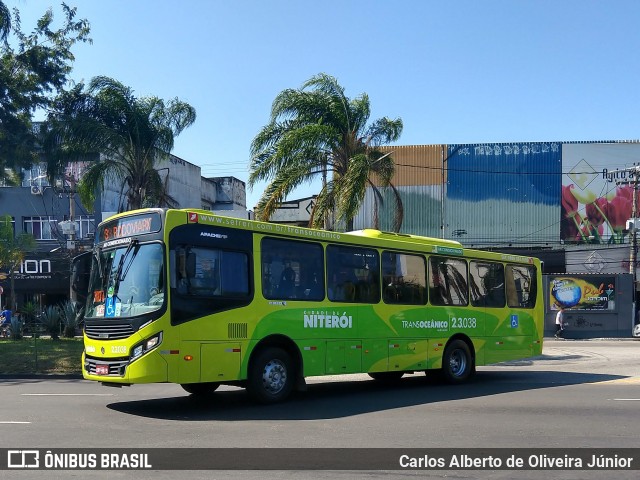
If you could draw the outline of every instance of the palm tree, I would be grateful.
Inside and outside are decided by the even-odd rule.
[[[111,78],[100,76],[92,79],[84,93],[80,84],[59,100],[56,113],[50,118],[53,131],[60,135],[52,135],[63,144],[49,165],[49,170],[60,171],[69,159],[86,159],[86,155],[100,153],[100,159],[90,163],[78,185],[78,190],[82,203],[91,210],[97,192],[103,186],[105,181],[114,181],[126,188],[127,209],[136,209],[145,206],[172,206],[176,203],[166,192],[167,185],[156,168],[158,162],[168,157],[174,145],[174,138],[195,121],[196,113],[194,108],[176,98],[166,103],[157,97],[136,97],[130,88]]]
[[[10,33],[11,27],[11,18],[10,14],[9,9],[4,2],[0,1],[0,41],[5,41]]]
[[[299,89],[288,89],[281,92],[273,102],[270,121],[252,141],[249,186],[259,181],[270,181],[256,208],[258,218],[267,221],[278,207],[295,188],[328,171],[334,174],[330,180],[324,181],[311,217],[310,226],[327,228],[330,216],[335,212],[338,221],[343,222],[347,230],[353,230],[353,220],[364,198],[367,186],[372,187],[377,205],[383,201],[383,195],[371,178],[375,175],[380,186],[392,188],[396,204],[394,230],[399,231],[402,221],[402,204],[398,191],[390,184],[394,171],[394,164],[390,154],[383,154],[377,147],[399,139],[403,126],[401,119],[380,118],[369,125],[370,105],[368,96],[364,93],[353,99],[346,97],[343,89],[334,77],[320,73],[310,79]]]

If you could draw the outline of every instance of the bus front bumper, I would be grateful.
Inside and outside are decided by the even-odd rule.
[[[82,355],[83,375],[84,379],[106,383],[125,384],[148,383],[158,383],[167,382],[168,378],[168,368],[166,360],[163,358],[159,351],[156,350],[132,361],[125,359],[98,358],[84,354]]]

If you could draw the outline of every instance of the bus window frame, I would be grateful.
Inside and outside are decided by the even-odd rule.
[[[445,306],[466,307],[470,305],[469,300],[469,266],[468,257],[455,257],[439,255],[431,255],[428,259],[428,282],[429,290],[428,294],[430,304],[434,306]],[[454,303],[451,294],[451,290],[445,277],[445,285],[442,285],[439,280],[437,286],[434,281],[432,285],[433,275],[433,268],[432,261],[437,261],[439,259],[449,260],[455,262],[459,262],[465,266],[465,274],[463,277],[465,281],[466,292],[464,297],[465,303]],[[440,303],[433,302],[439,298],[442,298],[444,302]],[[451,301],[450,304],[445,301],[448,297]]]
[[[425,256],[419,253],[410,253],[384,249],[380,255],[381,280],[382,290],[382,300],[385,304],[392,305],[412,305],[423,306],[427,304],[428,300],[428,275],[427,260]],[[413,282],[404,283],[404,279],[399,282],[395,280],[389,283],[385,278],[385,254],[408,257],[417,258],[421,259],[424,267],[423,285]],[[404,301],[408,297],[417,298],[417,301],[410,302]],[[411,286],[418,286],[418,293],[415,292],[415,288],[411,288]],[[411,285],[407,290],[406,285]]]
[[[260,288],[262,296],[268,300],[317,301],[322,301],[326,298],[325,287],[325,263],[326,257],[323,243],[271,236],[265,236],[260,239]],[[274,288],[273,293],[265,291],[265,285],[273,285],[273,256],[286,244],[290,245],[289,253],[294,246],[302,246],[306,248],[318,250],[319,256],[313,258],[308,262],[302,262],[303,257],[310,258],[306,255],[288,255],[280,260],[283,267],[279,272],[281,278],[286,268],[286,263],[296,263],[297,270],[291,266],[295,274],[290,294],[283,294],[283,289],[280,283]],[[273,248],[280,242],[281,247]],[[301,270],[304,264],[305,271]],[[315,282],[320,282],[313,285],[315,276]],[[311,277],[311,283],[307,282]]]

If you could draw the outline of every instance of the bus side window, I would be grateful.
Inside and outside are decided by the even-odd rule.
[[[246,253],[202,247],[178,247],[175,251],[175,279],[177,292],[182,295],[191,295],[203,297],[220,296],[245,296],[249,294],[248,265],[248,257]]]
[[[220,295],[219,252],[218,250],[208,249],[197,249],[197,255],[194,253],[189,254],[195,258],[193,267],[189,265],[193,261],[189,260],[187,262],[188,266],[187,270],[190,271],[193,269],[193,275],[190,275],[191,281],[190,293],[198,295],[204,295],[208,296],[215,295]]]
[[[188,250],[184,247],[178,247],[175,251],[176,268],[175,269],[176,277],[175,279],[178,293],[183,294],[188,294],[190,287],[190,280],[187,266]],[[193,266],[193,270],[195,270],[195,266]],[[195,256],[191,257],[195,259]]]
[[[470,261],[470,270],[469,281],[471,289],[471,301],[473,306],[493,307],[495,308],[504,307],[505,303],[505,283],[504,266],[498,263],[479,261]]]
[[[486,296],[486,302],[488,307],[493,307],[500,308],[505,306],[505,292],[504,269],[503,264],[490,264],[490,270],[483,280],[484,286],[487,293]]]
[[[424,257],[418,255],[414,255],[385,251],[382,255],[383,289],[383,299],[385,303],[392,304],[423,305],[427,302],[426,295],[426,263]]]
[[[249,269],[249,259],[246,253],[242,252],[223,251],[220,256],[220,294],[228,296],[245,296],[249,294],[249,279],[248,275]]]
[[[261,264],[262,294],[266,299],[319,300],[324,299],[324,273],[321,268],[324,263],[322,244],[313,242],[292,240],[268,237],[264,237],[261,242],[261,251],[262,259]]]
[[[534,266],[517,265],[507,265],[506,271],[507,299],[508,306],[514,308],[534,308],[537,294],[537,287],[536,270]]]
[[[328,245],[327,250],[327,261],[328,297],[330,301],[353,303],[378,303],[380,299],[379,272],[379,256],[377,251],[369,248]]]
[[[431,303],[435,305],[467,305],[468,301],[467,262],[458,258],[437,257],[431,256],[429,261],[430,275],[430,281],[429,286]]]

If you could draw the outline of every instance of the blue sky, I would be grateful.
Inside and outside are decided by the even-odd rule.
[[[284,88],[296,88],[319,71],[335,76],[351,98],[366,91],[372,104],[371,120],[384,116],[403,119],[404,129],[398,144],[614,140],[639,139],[640,83],[640,2],[621,0],[486,0],[482,1],[378,0],[182,0],[66,0],[68,5],[78,7],[78,16],[90,20],[93,44],[78,46],[72,79],[87,81],[95,75],[108,75],[131,87],[138,96],[153,95],[166,99],[177,97],[195,107],[198,121],[176,139],[174,154],[202,167],[203,176],[231,176],[247,181],[250,143],[261,127],[268,122],[271,102]],[[24,31],[29,29],[50,5],[61,20],[60,4],[49,0],[4,0],[9,7],[19,7]],[[265,185],[247,189],[247,207],[253,208]],[[299,198],[318,192],[315,183],[296,192]]]

